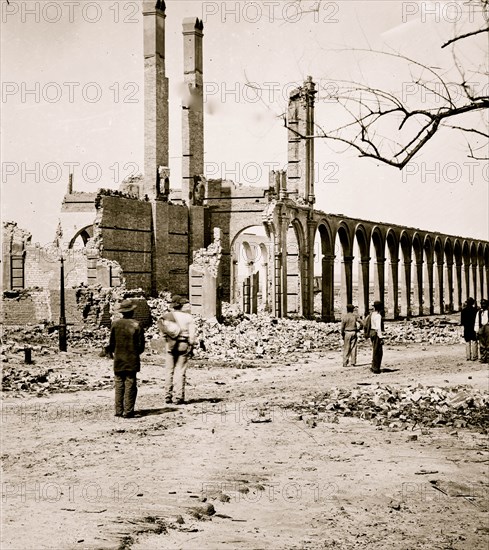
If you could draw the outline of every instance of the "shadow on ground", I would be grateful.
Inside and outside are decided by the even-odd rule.
[[[136,417],[140,417],[158,415],[165,414],[170,412],[174,412],[178,410],[176,407],[172,407],[168,407],[151,409],[143,409],[136,412]]]

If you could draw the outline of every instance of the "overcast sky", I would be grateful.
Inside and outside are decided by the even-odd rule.
[[[361,81],[411,95],[410,99],[429,100],[420,96],[420,91],[409,87],[411,78],[407,67],[400,61],[349,50],[366,48],[397,51],[443,70],[449,79],[455,78],[452,53],[439,47],[462,24],[455,2],[342,1],[302,1],[302,14],[296,2],[279,1],[237,2],[166,1],[167,75],[170,79],[170,163],[172,188],[180,187],[181,165],[182,19],[193,15],[204,20],[204,73],[206,101],[205,157],[207,178],[223,177],[247,184],[267,185],[269,168],[286,167],[287,137],[280,115],[284,112],[291,87],[311,75],[319,87],[316,121],[331,128],[342,119],[337,107],[328,100],[339,79]],[[139,1],[43,2],[2,1],[2,220],[13,220],[33,233],[33,241],[44,244],[53,240],[60,206],[67,185],[70,163],[74,166],[76,191],[92,191],[100,187],[117,187],[124,177],[143,168],[143,96],[142,17]],[[358,159],[354,153],[328,141],[316,140],[316,182],[317,208],[328,212],[483,239],[489,239],[488,163],[467,158],[466,140],[459,132],[443,131],[403,172],[367,159]],[[460,63],[487,62],[486,43],[475,38],[461,53]],[[463,121],[478,128],[482,118],[478,115]]]

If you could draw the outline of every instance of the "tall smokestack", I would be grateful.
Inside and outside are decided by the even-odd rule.
[[[203,103],[203,22],[197,18],[185,18],[183,22],[184,52],[184,81],[188,89],[188,94],[182,105],[182,153],[183,157],[182,174],[182,199],[189,204],[193,204],[194,176],[204,175],[204,126]]]
[[[158,182],[158,171],[160,166],[168,167],[169,159],[169,136],[168,80],[165,74],[165,12],[166,8],[164,0],[143,0],[144,54],[144,174],[142,194],[146,194],[151,200],[159,195]]]
[[[316,90],[312,77],[309,76],[302,87],[292,91],[290,95],[287,120],[288,132],[288,166],[287,170],[288,192],[295,192],[310,205],[315,203],[314,181],[314,106]]]

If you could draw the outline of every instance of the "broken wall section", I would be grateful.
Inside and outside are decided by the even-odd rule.
[[[28,232],[18,227],[17,223],[8,221],[3,223],[2,232],[2,289],[22,289],[25,285],[25,253],[26,247],[31,243],[31,234]]]
[[[200,250],[194,253],[194,261],[189,270],[190,278],[190,301],[193,314],[197,314],[205,319],[216,318],[221,319],[221,306],[222,292],[220,272],[222,252],[221,241],[221,231],[217,227],[214,231],[214,242],[208,247]]]
[[[263,226],[263,213],[268,204],[268,199],[269,188],[246,186],[227,180],[217,180],[208,180],[207,198],[204,202],[208,207],[206,214],[206,226],[221,229],[222,261],[221,267],[222,285],[222,298],[226,301],[231,301],[231,288],[232,264],[231,249],[234,245],[236,236],[246,228],[254,226]]]
[[[54,324],[58,322],[60,310],[60,280],[61,272],[60,256],[64,257],[65,308],[68,324],[79,324],[84,321],[77,305],[76,288],[90,282],[104,286],[117,286],[121,283],[122,277],[120,266],[115,262],[111,262],[99,257],[99,251],[94,240],[91,244],[92,248],[80,249],[60,249],[54,244],[43,248],[39,244],[31,245],[31,235],[12,222],[6,222],[3,227],[3,246],[2,250],[3,274],[2,322],[7,325]]]
[[[128,289],[141,288],[146,294],[155,296],[159,292],[167,290],[184,295],[188,295],[189,235],[189,214],[187,206],[174,204],[163,200],[146,201],[118,192],[102,190],[97,200],[97,216],[95,222],[94,237],[100,256],[106,260],[117,263],[121,267],[123,278]]]
[[[163,201],[154,201],[152,205],[153,209],[154,237],[153,266],[153,286],[152,295],[156,296],[159,292],[170,290],[174,293],[188,296],[188,270],[190,262],[189,243],[189,209],[184,205],[179,205]]]
[[[126,196],[117,196],[116,191],[109,194],[100,193],[96,201],[97,213],[94,232],[95,246],[95,252],[92,257],[92,261],[95,261],[97,248],[101,257],[107,260],[116,262],[120,265],[128,288],[141,288],[150,294],[152,286],[152,219],[151,204],[147,201],[142,201]],[[93,284],[93,279],[89,282]]]
[[[1,322],[7,326],[33,325],[46,324],[50,325],[58,323],[60,311],[60,294],[59,290],[35,288],[21,290],[5,291],[2,300],[2,309]],[[66,320],[68,325],[83,325],[83,317],[82,312],[78,306],[76,293],[76,289],[65,289],[65,312]]]

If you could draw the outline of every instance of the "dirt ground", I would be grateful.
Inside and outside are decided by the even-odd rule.
[[[5,393],[2,408],[2,549],[13,549],[262,549],[414,549],[487,549],[489,544],[488,466],[489,462],[487,436],[471,429],[447,427],[406,430],[376,426],[371,421],[342,417],[335,423],[298,414],[285,406],[314,399],[317,393],[335,386],[343,388],[360,387],[378,383],[395,386],[419,383],[447,387],[461,384],[479,390],[488,391],[487,365],[465,361],[463,346],[421,345],[385,346],[384,372],[376,376],[367,369],[371,350],[363,342],[357,367],[344,369],[338,352],[314,353],[288,363],[258,361],[244,369],[194,362],[188,371],[187,404],[182,406],[164,405],[162,356],[145,354],[140,380],[136,419],[125,420],[113,417],[113,389],[53,394],[47,397],[12,398]],[[63,355],[64,362],[95,377],[111,380],[111,362],[90,351],[82,355],[71,352]]]

